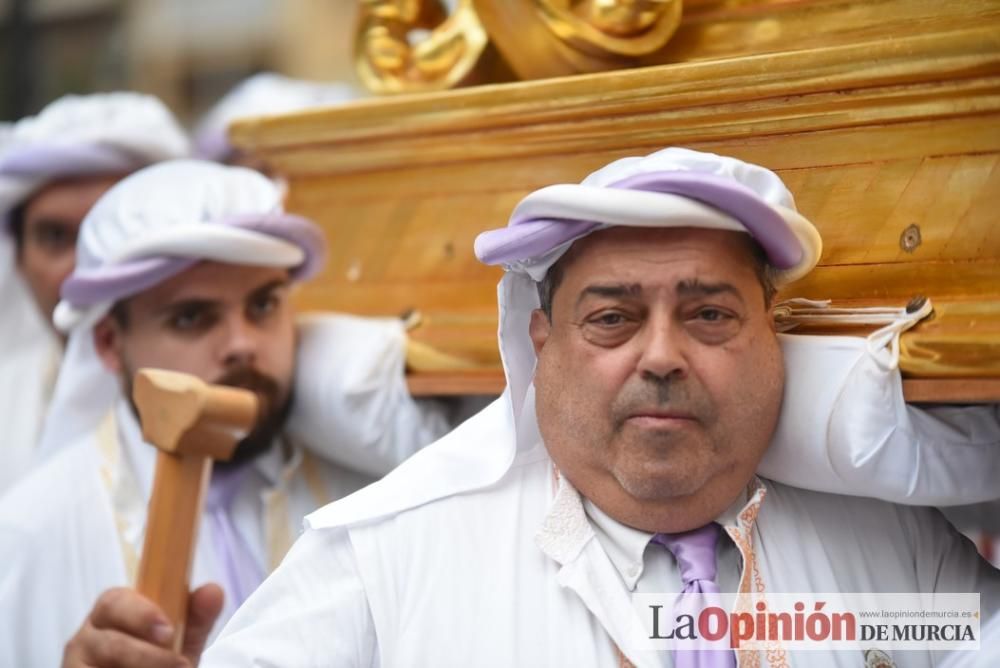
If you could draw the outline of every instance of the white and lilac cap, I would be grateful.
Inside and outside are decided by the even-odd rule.
[[[293,280],[304,280],[320,270],[325,256],[325,241],[321,230],[310,220],[284,212],[280,189],[266,177],[251,169],[225,166],[206,161],[177,160],[159,163],[136,172],[109,189],[83,220],[77,244],[77,262],[74,271],[61,286],[61,300],[54,313],[55,326],[63,331],[94,324],[116,302],[150,288],[206,259],[234,264],[290,268]]]
[[[72,95],[63,97],[48,105],[37,115],[20,120],[4,132],[0,147],[0,219],[6,220],[10,212],[49,182],[59,179],[106,174],[127,173],[156,162],[184,157],[190,153],[190,145],[184,132],[167,108],[156,97],[130,92],[118,92],[83,96]]]
[[[776,270],[776,282],[783,285],[802,277],[816,266],[822,249],[821,237],[811,222],[797,212],[792,195],[776,174],[762,167],[724,156],[671,147],[644,157],[622,158],[592,173],[579,184],[562,184],[545,187],[526,196],[515,208],[506,227],[481,233],[475,241],[476,256],[486,264],[502,264],[507,271],[523,273],[538,282],[573,242],[594,231],[616,225],[644,227],[699,227],[747,232],[762,247],[771,266]]]

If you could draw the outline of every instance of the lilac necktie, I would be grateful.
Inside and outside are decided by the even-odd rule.
[[[231,506],[249,469],[248,465],[239,468],[213,471],[206,500],[206,506],[214,547],[223,571],[224,587],[227,597],[232,599],[237,608],[262,582],[264,576],[250,548],[239,533],[231,517]]]
[[[716,559],[716,547],[720,533],[720,526],[714,522],[697,529],[679,534],[657,534],[650,540],[667,548],[675,556],[683,583],[683,587],[675,614],[687,613],[693,615],[695,619],[702,608],[709,605],[721,606],[720,590],[715,580],[717,572]],[[673,649],[674,668],[735,668],[736,662],[734,651],[699,647],[695,644],[693,649]]]

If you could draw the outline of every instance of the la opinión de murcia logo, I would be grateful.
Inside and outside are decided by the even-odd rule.
[[[979,594],[852,594],[793,594],[733,595],[734,603],[729,610],[715,602],[700,601],[701,594],[638,594],[636,604],[647,647],[651,649],[687,648],[694,649],[773,649],[779,646],[791,649],[857,649],[875,642],[897,650],[979,649]]]

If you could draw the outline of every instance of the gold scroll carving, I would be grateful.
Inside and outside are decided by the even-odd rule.
[[[355,41],[355,66],[362,83],[375,93],[416,92],[451,88],[469,79],[484,54],[488,41],[486,33],[474,10],[471,0],[459,0],[456,10],[451,13],[437,0],[362,0],[360,18]],[[417,31],[427,31],[426,37],[411,44],[410,38]]]
[[[362,0],[355,47],[355,66],[363,83],[375,93],[416,92],[451,88],[469,81],[477,69],[484,70],[487,45],[491,40],[519,79],[531,79],[636,66],[639,58],[660,52],[681,23],[682,0],[459,0],[451,13],[437,0]],[[428,31],[425,39],[410,41],[419,31]]]

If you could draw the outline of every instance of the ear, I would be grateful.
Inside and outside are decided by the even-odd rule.
[[[107,315],[93,327],[93,340],[96,352],[105,367],[117,376],[121,374],[123,366],[121,347],[122,343],[122,334],[119,326],[112,316]]]
[[[529,335],[531,339],[536,356],[539,355],[551,331],[551,323],[548,316],[540,309],[535,309],[531,314],[529,329]]]

